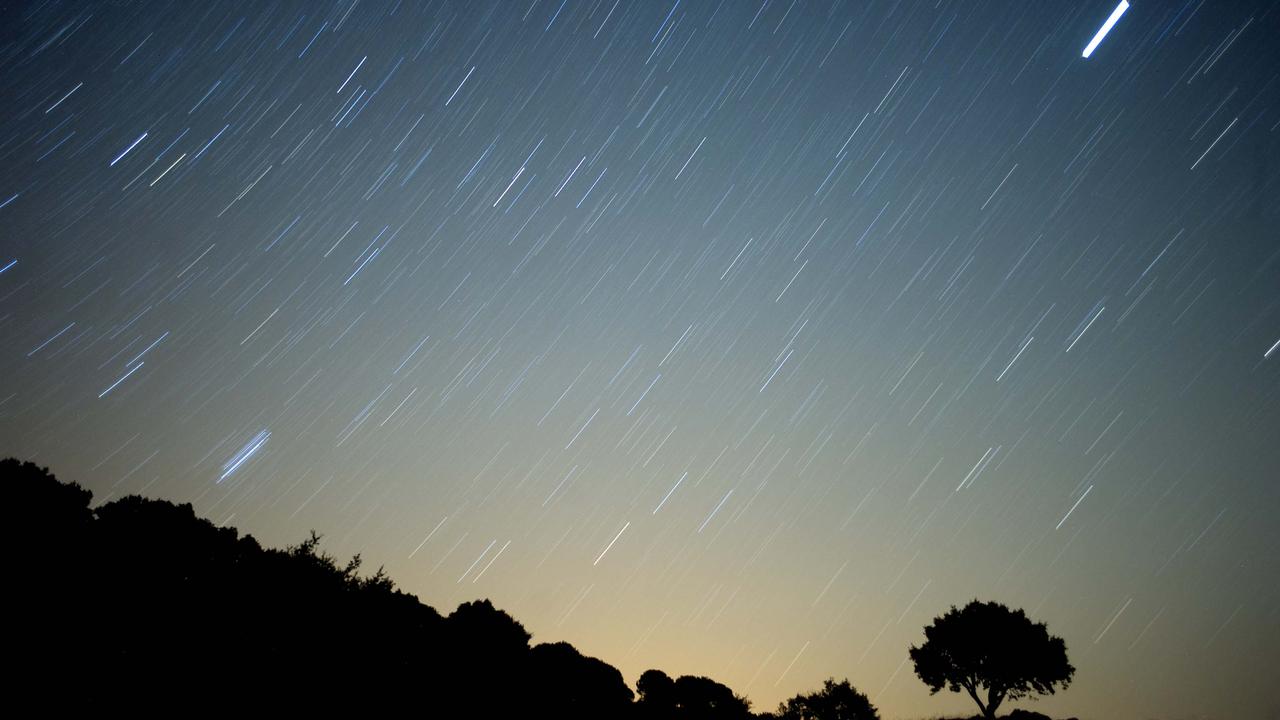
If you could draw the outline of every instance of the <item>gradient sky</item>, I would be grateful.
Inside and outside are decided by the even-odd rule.
[[[715,677],[763,708],[846,675],[891,719],[972,709],[967,697],[928,694],[906,657],[932,617],[978,596],[1022,608],[1066,640],[1077,681],[1034,709],[1089,718],[1280,718],[1280,244],[1280,5],[1267,2],[1136,0],[1088,59],[1081,53],[1115,7],[1112,2],[537,1],[432,3],[343,0],[337,3],[14,3],[0,12],[0,453],[37,461],[107,500],[133,493],[176,500],[278,547],[322,531],[328,551],[386,567],[399,586],[446,613],[461,601],[488,596],[543,641],[567,640],[635,678],[646,668]]]

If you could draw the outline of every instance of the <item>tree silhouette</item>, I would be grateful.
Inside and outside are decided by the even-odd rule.
[[[552,717],[566,720],[622,717],[629,712],[634,695],[617,669],[596,658],[584,656],[568,642],[535,645],[529,653],[531,714],[538,717]]]
[[[651,718],[655,720],[743,720],[751,717],[749,700],[735,694],[730,688],[707,677],[686,675],[673,680],[661,670],[652,669],[642,673],[636,685],[639,693],[638,714],[641,718]]]
[[[1044,623],[1033,623],[1021,609],[1011,611],[1007,606],[994,602],[981,602],[975,599],[959,611],[954,607],[925,628],[926,642],[920,647],[912,646],[909,651],[917,675],[935,694],[944,687],[955,693],[963,688],[976,703],[986,718],[993,718],[1004,699],[1016,700],[1031,694],[1053,694],[1056,684],[1066,689],[1075,671],[1067,659],[1064,639],[1049,635]],[[979,695],[980,690],[985,692],[985,702]]]
[[[644,718],[663,719],[674,717],[678,703],[674,680],[661,670],[651,669],[641,674],[636,685],[638,696],[638,709],[640,717]]]
[[[807,694],[799,694],[779,705],[776,717],[780,720],[879,720],[878,712],[866,695],[856,690],[847,679],[837,684],[832,677],[824,681],[823,689]]]
[[[750,717],[749,702],[744,698],[735,694],[730,688],[707,677],[686,675],[675,679],[674,688],[680,717],[692,720],[736,720]]]
[[[44,467],[10,458],[0,461],[0,478],[4,479],[5,519],[0,525],[0,541],[9,556],[5,597],[7,606],[0,614],[3,619],[5,649],[15,661],[6,672],[6,686],[18,688],[37,674],[58,668],[81,672],[90,664],[84,658],[66,653],[64,649],[82,642],[93,626],[78,597],[93,586],[87,575],[93,564],[85,552],[94,518],[89,506],[93,494],[74,483],[60,483]]]

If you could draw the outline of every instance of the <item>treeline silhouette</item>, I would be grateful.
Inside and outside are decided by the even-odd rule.
[[[318,534],[283,550],[263,547],[252,537],[197,517],[191,505],[129,496],[91,508],[92,493],[76,484],[60,482],[45,468],[11,458],[0,460],[0,479],[9,511],[3,530],[12,565],[5,637],[9,687],[55,708],[74,706],[113,707],[178,703],[171,707],[254,707],[266,702],[299,709],[333,707],[354,701],[407,708],[430,717],[499,717],[733,720],[766,716],[752,715],[748,700],[708,677],[671,677],[657,669],[644,672],[634,693],[617,669],[562,642],[530,645],[531,635],[521,624],[486,600],[463,603],[447,616],[397,588],[382,570],[362,576],[360,555],[343,564],[321,550]],[[859,720],[877,718],[870,704]]]
[[[10,700],[34,700],[49,711],[141,709],[179,713],[222,711],[354,712],[362,715],[393,709],[427,717],[661,720],[879,720],[876,707],[847,681],[828,680],[820,690],[790,698],[771,713],[753,714],[748,699],[704,676],[671,677],[657,668],[642,673],[633,692],[617,669],[562,642],[530,645],[531,635],[521,624],[486,600],[463,603],[446,616],[396,587],[382,569],[362,576],[360,555],[343,564],[320,549],[319,534],[284,549],[263,548],[253,537],[196,516],[191,505],[129,496],[91,508],[92,493],[76,484],[58,481],[46,468],[9,458],[0,461],[0,488],[7,499],[8,521],[0,524],[10,560],[4,643]]]

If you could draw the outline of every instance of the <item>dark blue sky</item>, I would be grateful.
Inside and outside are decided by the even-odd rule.
[[[134,492],[194,503],[198,512],[280,546],[320,530],[330,551],[385,565],[400,586],[440,609],[489,596],[543,641],[566,640],[635,677],[648,667],[718,678],[762,708],[845,675],[892,719],[964,710],[967,698],[928,696],[905,652],[933,617],[976,596],[1021,607],[1066,640],[1077,681],[1039,709],[1090,718],[1278,717],[1280,697],[1273,659],[1280,631],[1280,241],[1280,6],[1271,2],[1136,0],[1088,59],[1081,53],[1116,5],[1105,2],[630,2],[14,3],[0,13],[0,452],[38,461],[106,500]]]

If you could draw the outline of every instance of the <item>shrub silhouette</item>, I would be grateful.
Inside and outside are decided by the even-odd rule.
[[[913,646],[908,650],[917,674],[933,694],[945,687],[954,693],[964,689],[977,704],[985,718],[994,718],[997,710],[1005,699],[1016,700],[1034,693],[1053,694],[1055,685],[1068,686],[1075,670],[1067,660],[1064,639],[1049,635],[1044,623],[1034,623],[1020,610],[1012,611],[1004,605],[993,602],[980,602],[975,599],[959,611],[954,607],[925,628],[926,642],[920,647]],[[986,692],[985,702],[979,695],[980,689]]]

